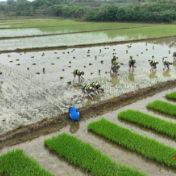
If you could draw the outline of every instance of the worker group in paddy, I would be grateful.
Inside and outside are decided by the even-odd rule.
[[[81,87],[82,93],[82,100],[87,92],[88,96],[89,97],[93,100],[93,98],[91,94],[92,93],[94,92],[97,95],[99,95],[101,86],[100,83],[96,82],[93,82],[89,85],[86,84]],[[117,62],[117,60],[116,56],[113,56],[112,60],[111,58],[111,67],[109,73],[113,72],[113,76],[115,77],[118,73],[118,71],[120,68],[119,62]],[[73,83],[74,81],[76,76],[78,76],[78,80],[82,82],[83,76],[81,76],[85,74],[84,71],[78,70],[74,70],[73,75]],[[159,64],[159,62],[155,61],[149,61],[150,67],[151,65],[150,72],[157,69],[157,64]],[[137,60],[131,59],[129,61],[129,72],[132,68],[132,71],[134,71],[135,65]],[[167,69],[170,70],[170,65],[172,65],[172,63],[168,61],[164,61],[163,59],[164,68],[163,69],[164,71],[167,67]]]

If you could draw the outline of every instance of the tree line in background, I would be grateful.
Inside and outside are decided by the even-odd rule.
[[[105,1],[91,0],[35,0],[30,2],[26,0],[8,0],[6,5],[0,5],[0,11],[10,15],[27,16],[34,16],[38,14],[42,14],[46,15],[57,16],[68,18],[79,18],[84,20],[93,21],[127,21],[158,22],[170,22],[176,20],[176,0],[152,0],[145,2],[145,0],[131,1],[134,2],[125,6],[119,7],[118,4],[126,2],[129,2],[129,0],[124,1],[117,0],[111,1],[103,0]]]

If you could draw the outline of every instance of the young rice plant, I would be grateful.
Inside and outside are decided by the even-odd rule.
[[[164,95],[168,98],[171,99],[175,99],[176,101],[176,92],[173,92],[169,94]]]

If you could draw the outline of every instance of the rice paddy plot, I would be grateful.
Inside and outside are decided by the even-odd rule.
[[[0,37],[7,37],[28,36],[46,35],[49,34],[61,34],[73,32],[93,31],[96,30],[102,30],[122,28],[140,27],[145,26],[150,26],[150,24],[146,24],[120,23],[97,23],[93,24],[91,23],[87,23],[87,25],[81,25],[69,26],[51,27],[34,28],[16,29],[11,29],[1,30],[0,33]]]

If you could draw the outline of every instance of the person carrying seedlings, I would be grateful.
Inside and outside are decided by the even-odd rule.
[[[84,78],[81,75],[84,75],[84,72],[80,70],[76,70],[73,73],[74,78],[73,78],[73,82],[74,82],[76,75],[78,76],[79,81],[81,81],[81,78]],[[81,77],[81,78],[80,78]]]
[[[155,69],[157,68],[156,65],[156,64],[160,63],[156,61],[150,61],[149,63],[151,67],[150,71],[154,71],[152,70]]]
[[[164,67],[163,70],[165,70],[166,66],[169,71],[170,69],[169,65],[172,65],[172,63],[168,61],[164,61],[163,65],[164,63]]]
[[[121,67],[117,64],[119,63],[115,63],[115,64],[111,66],[113,67],[111,67],[113,71],[113,76],[114,76],[118,73],[118,69]]]
[[[132,66],[132,70],[134,70],[134,66],[136,62],[134,59],[131,59],[129,62],[129,72]]]
[[[111,74],[112,67],[115,63],[116,65],[116,56],[112,56],[114,57],[111,59],[111,67],[110,72]]]
[[[99,95],[99,93],[101,85],[97,82],[93,82],[89,85],[93,87],[96,94]]]
[[[82,87],[82,91],[83,95],[82,93],[82,99],[83,99],[86,92],[87,92],[89,97],[93,100],[93,97],[91,96],[91,92],[95,92],[94,91],[93,87],[92,87],[88,85],[83,85]]]

